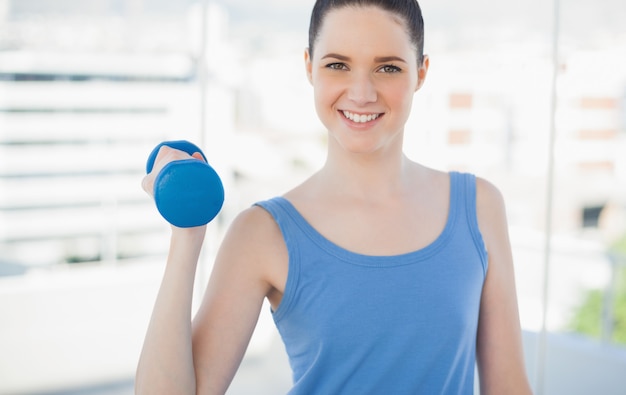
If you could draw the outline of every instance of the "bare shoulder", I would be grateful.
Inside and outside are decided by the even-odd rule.
[[[239,213],[233,221],[230,226],[224,241],[225,246],[231,245],[239,250],[244,250],[249,254],[253,255],[263,252],[271,253],[284,248],[284,243],[281,231],[271,214],[261,207],[256,205],[248,208]]]
[[[254,205],[240,212],[233,221],[230,226],[230,232],[235,232],[243,236],[250,236],[261,237],[271,235],[275,236],[280,234],[280,230],[274,219],[270,213],[260,206]]]
[[[504,198],[500,190],[493,184],[489,181],[485,180],[484,178],[476,177],[476,191],[477,207],[479,218],[483,217],[495,217],[505,215],[505,203]]]
[[[286,282],[288,266],[288,251],[280,228],[270,213],[260,206],[253,206],[243,211],[233,220],[220,248],[216,261],[216,266],[218,273],[220,267],[229,272],[240,277],[247,277],[251,282],[263,284],[264,293],[273,305],[277,305],[280,301]]]
[[[492,183],[482,178],[476,177],[476,184],[477,216],[480,229],[488,249],[495,242],[502,242],[503,235],[508,239],[508,235],[506,215],[505,200],[500,190]]]
[[[501,192],[494,184],[489,181],[485,179],[480,177],[476,177],[476,182],[477,204],[479,209],[481,208],[504,209],[504,200],[503,196]]]

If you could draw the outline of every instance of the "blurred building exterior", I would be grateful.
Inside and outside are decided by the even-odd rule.
[[[140,187],[147,154],[160,140],[189,139],[200,143],[227,185],[227,204],[209,234],[205,268],[222,231],[234,213],[260,199],[279,194],[318,167],[324,157],[324,131],[313,110],[312,97],[301,62],[306,35],[302,32],[287,34],[279,28],[246,39],[251,26],[233,21],[225,4],[144,0],[124,2],[108,0],[44,2],[0,0],[0,316],[4,316],[0,339],[0,393],[31,393],[126,378],[132,374],[158,284],[170,232]],[[502,189],[507,201],[517,267],[522,323],[530,332],[540,329],[540,291],[545,206],[552,66],[545,38],[511,39],[508,31],[502,30],[484,46],[464,50],[434,29],[430,46],[431,69],[425,88],[415,96],[414,113],[407,126],[406,154],[433,167],[471,171],[491,180]],[[564,48],[558,82],[555,203],[553,214],[555,242],[550,330],[561,331],[579,300],[571,295],[612,283],[605,247],[626,231],[626,56],[626,34],[600,46]],[[614,367],[626,366],[623,348],[595,348],[592,354]],[[264,349],[273,333],[266,316],[252,349]],[[555,341],[550,347],[570,350],[553,355],[554,362],[588,347]],[[605,368],[605,394],[616,393],[620,378]],[[527,352],[532,370],[536,336],[527,332]],[[307,5],[302,13],[293,5],[284,9],[306,25]],[[437,7],[423,0],[424,7],[437,15]],[[553,380],[550,393],[561,393]],[[94,353],[100,356],[98,362],[87,361]],[[588,78],[591,73],[605,78]]]

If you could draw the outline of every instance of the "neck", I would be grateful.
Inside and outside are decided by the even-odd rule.
[[[368,200],[378,200],[400,195],[406,192],[412,178],[410,174],[414,164],[401,152],[392,156],[387,153],[358,154],[352,153],[345,155],[333,155],[329,153],[326,163],[319,173],[321,183],[321,187],[327,188],[327,192],[332,194]]]

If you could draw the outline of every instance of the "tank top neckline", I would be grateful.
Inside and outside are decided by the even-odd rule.
[[[454,233],[453,229],[457,220],[459,208],[458,208],[460,196],[462,189],[459,185],[460,181],[459,173],[449,172],[450,183],[448,212],[444,228],[434,240],[425,246],[410,252],[392,255],[367,255],[352,251],[340,246],[327,238],[314,228],[288,199],[282,196],[275,197],[274,200],[281,206],[300,229],[320,248],[344,262],[362,266],[381,267],[388,267],[399,266],[416,263],[427,259],[434,255],[446,244],[450,237]]]

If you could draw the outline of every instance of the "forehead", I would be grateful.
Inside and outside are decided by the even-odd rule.
[[[372,52],[379,56],[381,52],[399,52],[416,51],[408,33],[405,21],[400,17],[390,12],[374,6],[347,6],[330,10],[325,16],[316,43],[316,53],[323,56],[323,52],[354,51],[364,54]]]

